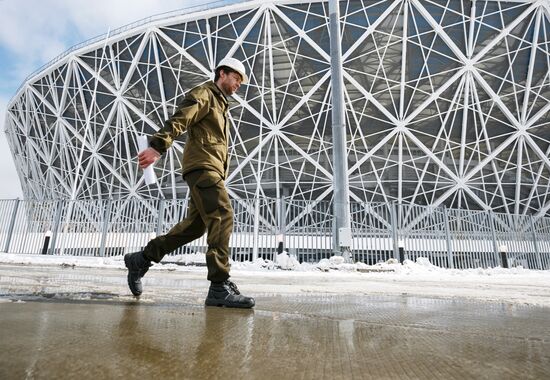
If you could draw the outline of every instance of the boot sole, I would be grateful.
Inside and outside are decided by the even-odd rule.
[[[212,301],[207,299],[205,302],[205,306],[221,307],[234,308],[245,308],[247,309],[255,307],[255,303],[251,305],[237,304],[228,303],[223,300],[218,300]]]

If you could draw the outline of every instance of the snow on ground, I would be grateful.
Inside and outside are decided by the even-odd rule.
[[[362,263],[349,264],[343,262],[342,257],[333,257],[314,264],[306,263],[301,264],[294,258],[284,253],[277,256],[275,262],[259,259],[253,262],[232,262],[232,277],[238,279],[239,287],[244,291],[269,294],[323,293],[377,295],[406,295],[451,298],[458,297],[488,301],[535,305],[550,307],[550,271],[529,270],[519,267],[507,269],[499,268],[484,268],[462,270],[441,268],[433,265],[425,258],[420,258],[415,262],[407,260],[402,264],[392,259],[387,262],[370,266]],[[96,257],[50,256],[0,253],[0,264],[22,266],[54,266],[88,268],[94,268],[93,273],[100,274],[102,269],[115,269],[126,270],[122,256],[102,258]],[[154,276],[162,276],[162,271],[180,272],[186,276],[196,278],[205,278],[204,254],[166,256],[162,265],[154,265],[151,269]]]

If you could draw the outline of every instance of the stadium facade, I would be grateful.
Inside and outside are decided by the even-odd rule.
[[[179,173],[184,135],[156,166],[158,186],[146,187],[136,161],[136,134],[153,134],[173,112],[187,90],[212,78],[212,70],[223,57],[234,57],[244,62],[251,79],[231,100],[231,167],[227,185],[233,199],[271,198],[313,202],[330,200],[333,193],[330,57],[328,3],[320,1],[251,1],[176,13],[126,27],[71,50],[28,78],[7,108],[6,130],[26,199],[99,199],[152,198],[185,199],[187,189]],[[434,0],[340,1],[343,65],[347,122],[348,173],[351,201],[426,205],[540,216],[550,214],[550,1]]]

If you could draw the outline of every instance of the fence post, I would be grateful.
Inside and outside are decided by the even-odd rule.
[[[392,236],[393,242],[393,247],[394,259],[399,260],[398,234],[398,224],[396,212],[396,206],[395,202],[392,202],[390,206]]]
[[[111,199],[108,199],[104,215],[104,218],[102,232],[99,255],[100,257],[104,257],[105,256],[106,246],[106,242],[109,224],[110,220],[110,216],[112,201]]]
[[[278,232],[282,241],[284,246],[285,241],[286,223],[286,206],[285,196],[281,197],[280,209],[280,213],[281,217],[280,220],[279,230]],[[282,247],[287,249],[288,252],[288,247]]]
[[[534,216],[530,215],[530,221],[532,233],[532,237],[535,251],[535,256],[536,254],[538,268],[539,270],[543,270],[542,262],[540,253],[536,237],[535,227],[533,217]]]
[[[444,220],[445,226],[445,230],[447,246],[447,251],[449,263],[449,267],[454,270],[454,259],[453,257],[450,233],[450,227],[449,222],[448,211],[445,205],[443,205]]]
[[[17,198],[15,201],[14,207],[12,212],[12,216],[10,222],[7,233],[7,237],[3,252],[8,253],[10,244],[12,239],[12,236],[15,225],[18,210],[20,201],[21,200]]]
[[[62,212],[63,208],[64,200],[59,200],[55,203],[57,203],[56,212],[55,212],[53,224],[51,241],[50,246],[48,250],[48,254],[53,255],[55,254],[55,250],[58,236],[59,228],[61,220]]]
[[[275,241],[277,248],[273,255],[273,260],[275,263],[276,258],[279,248],[281,249],[281,253],[284,248],[286,224],[285,216],[286,210],[285,198],[283,194],[283,196],[277,198],[277,212],[278,216],[277,221],[277,226],[276,237]]]
[[[254,261],[258,259],[259,249],[258,250],[259,240],[259,197],[255,197],[257,198],[254,198],[254,213],[253,236],[253,244],[252,261]]]
[[[165,201],[162,197],[159,201],[158,219],[157,223],[156,236],[160,236],[163,229],[164,221]]]
[[[493,242],[493,246],[495,258],[495,263],[501,262],[500,251],[497,243],[495,227],[494,218],[493,212],[491,210],[487,210],[487,211],[489,218],[489,223],[490,225]]]

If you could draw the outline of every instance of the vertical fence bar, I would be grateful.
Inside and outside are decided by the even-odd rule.
[[[483,247],[486,263],[486,268],[490,268],[495,266],[494,263],[494,255],[490,252],[492,251],[491,247],[491,243],[490,228],[488,228],[488,218],[486,212],[480,213],[480,218],[483,228],[483,232],[480,236],[480,243]]]
[[[470,238],[471,234],[470,227],[465,217],[463,210],[458,210],[458,221],[461,229],[464,233],[465,238],[463,240],[463,252],[464,268],[472,268],[472,256],[470,250],[471,250],[470,243]]]
[[[260,207],[260,198],[254,198],[254,210],[253,233],[253,241],[252,262],[259,258],[259,239],[260,233],[259,229]]]
[[[52,232],[52,236],[49,251],[48,249],[48,254],[53,255],[55,254],[56,244],[57,246],[57,240],[59,232],[59,228],[61,223],[62,212],[64,207],[64,201],[62,200],[58,200],[57,202],[56,209],[54,217]]]
[[[111,216],[111,210],[112,200],[108,198],[104,213],[103,223],[99,254],[100,258],[105,256],[106,244],[107,235],[109,231],[109,227]]]
[[[483,268],[489,268],[490,261],[490,257],[487,253],[487,248],[485,242],[486,241],[485,234],[485,214],[479,213],[478,216],[479,225],[478,234],[480,234],[476,236],[477,247],[481,253],[481,256],[483,260]]]
[[[477,215],[477,211],[473,212],[475,213],[470,213],[470,215],[465,215],[465,217],[470,230],[470,234],[471,238],[469,240],[471,256],[472,256],[472,268],[478,268],[482,266],[482,262],[480,252],[477,248],[475,237],[477,232],[477,228],[478,224],[476,223]]]
[[[488,242],[487,233],[487,218],[485,213],[479,213],[480,226],[481,224],[482,228],[480,231],[479,242],[481,249],[483,249],[485,264],[484,268],[489,268],[493,266],[493,257],[490,253],[490,250],[487,243]]]
[[[509,242],[507,245],[510,253],[510,247],[512,247],[513,254],[514,258],[514,266],[517,266],[519,261],[524,257],[521,253],[523,251],[521,241],[522,237],[518,229],[520,228],[519,223],[519,218],[513,215],[511,217],[510,227],[508,236]],[[525,256],[525,260],[527,263],[527,268],[529,265],[526,257]]]
[[[451,238],[452,243],[453,241],[453,263],[454,267],[460,269],[461,257],[460,249],[461,247],[461,233],[456,227],[454,210],[450,209],[452,210],[447,210],[448,221],[449,225],[449,231]]]
[[[533,222],[535,222],[536,231],[541,233],[539,240],[539,249],[541,254],[542,264],[542,269],[550,268],[550,262],[548,234],[547,220],[543,218],[540,218]]]
[[[537,261],[537,269],[542,270],[544,269],[542,263],[541,254],[538,245],[533,217],[531,214],[529,217],[531,230],[532,234],[533,244]]]
[[[410,225],[405,229],[406,233],[406,237],[404,245],[404,257],[409,260],[416,261],[419,251],[415,232],[412,225]],[[402,226],[407,226],[410,222],[410,220],[415,220],[418,215],[418,207],[415,205],[406,205],[400,204],[401,214],[403,214]],[[405,210],[407,208],[412,208],[412,213],[406,215]]]
[[[526,258],[529,264],[529,269],[537,269],[538,263],[537,265],[537,260],[536,249],[534,245],[531,240],[532,236],[529,230],[531,229],[530,220],[530,216],[523,216],[522,221],[523,228],[522,229],[522,233],[523,251]]]
[[[3,252],[9,253],[9,247],[11,242],[14,229],[20,202],[20,200],[16,198],[12,213],[8,229],[7,230],[7,236],[6,241]]]
[[[493,249],[495,260],[495,264],[499,264],[501,260],[499,254],[499,248],[497,242],[495,227],[494,215],[493,215],[492,211],[488,210],[487,213],[489,218],[489,222],[493,243]]]
[[[451,242],[450,231],[448,212],[446,207],[444,205],[443,210],[444,223],[445,229],[446,243],[448,259],[448,266],[449,268],[454,269],[454,262],[452,248]]]
[[[432,209],[433,216],[431,222],[429,229],[430,239],[431,242],[430,249],[433,252],[434,260],[437,264],[434,264],[440,267],[448,267],[447,260],[446,245],[448,244],[444,241],[445,231],[445,225],[444,216],[442,210],[436,209]]]
[[[391,214],[390,216],[391,222],[391,228],[393,243],[393,258],[397,260],[399,260],[399,247],[398,224],[396,212],[396,206],[395,202],[392,202],[390,206],[390,210]]]
[[[159,236],[162,234],[163,230],[164,221],[165,205],[165,199],[160,199],[159,201],[158,218],[157,222],[156,235]]]
[[[434,231],[434,234],[437,240],[437,247],[440,257],[441,266],[443,267],[450,268],[450,264],[445,254],[445,249],[448,249],[448,245],[450,245],[450,234],[448,230],[448,219],[444,218],[446,217],[445,213],[441,212],[439,215],[439,221],[438,225],[442,225],[445,231],[445,235],[448,239],[444,246],[442,241],[443,237],[441,233],[437,233],[437,231]],[[448,251],[447,254],[448,257]]]
[[[465,269],[468,265],[467,258],[466,239],[467,235],[467,231],[463,228],[463,224],[461,218],[461,214],[460,210],[453,210],[456,229],[460,234],[460,269]]]

